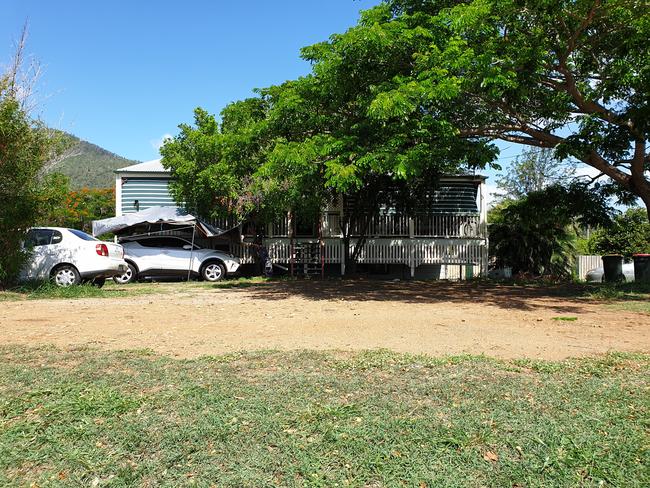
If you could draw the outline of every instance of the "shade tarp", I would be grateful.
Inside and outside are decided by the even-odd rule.
[[[151,207],[145,210],[116,217],[99,220],[92,222],[92,230],[93,236],[99,236],[108,233],[117,233],[130,227],[146,224],[158,224],[196,226],[196,229],[202,233],[207,237],[216,237],[228,231],[216,228],[204,222],[176,207]]]

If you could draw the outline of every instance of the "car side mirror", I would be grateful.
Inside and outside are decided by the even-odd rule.
[[[191,250],[192,248],[192,246],[188,244],[184,245],[183,244],[183,249],[186,250]]]

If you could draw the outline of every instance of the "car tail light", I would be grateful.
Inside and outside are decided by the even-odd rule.
[[[109,255],[107,246],[104,244],[97,244],[96,247],[96,253],[101,256],[105,256],[107,257]]]

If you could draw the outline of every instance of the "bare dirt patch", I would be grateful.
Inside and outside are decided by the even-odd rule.
[[[326,281],[322,282],[278,282],[247,288],[212,288],[204,285],[175,283],[153,286],[165,293],[128,297],[0,302],[0,344],[53,344],[60,346],[92,345],[112,349],[144,348],[180,357],[194,357],[242,350],[281,349],[356,350],[382,348],[403,352],[437,355],[471,353],[506,358],[558,359],[616,351],[650,352],[650,314],[613,310],[601,303],[568,296],[562,288],[529,287],[464,283],[383,282],[375,281]],[[577,318],[573,320],[556,320],[559,316]]]

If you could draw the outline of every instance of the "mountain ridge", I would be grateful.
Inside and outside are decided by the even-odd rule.
[[[112,188],[114,184],[114,170],[139,163],[140,161],[125,158],[95,144],[63,131],[57,131],[62,135],[66,148],[64,153],[48,167],[48,173],[58,172],[67,176],[70,180],[71,189],[92,188]]]

